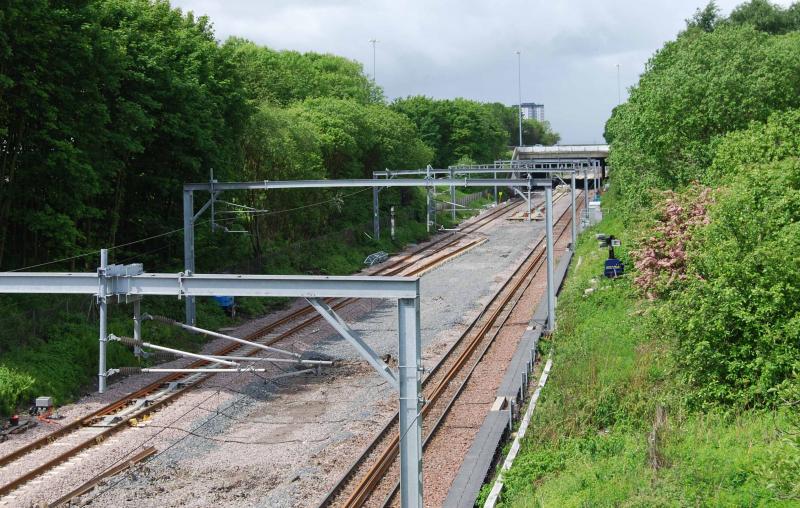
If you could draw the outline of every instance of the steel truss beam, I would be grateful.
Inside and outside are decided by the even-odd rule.
[[[564,173],[576,171],[589,166],[579,165],[572,165],[564,164],[548,166],[539,164],[535,167],[531,164],[521,164],[512,166],[499,166],[487,165],[483,167],[477,167],[473,166],[465,167],[453,167],[452,170],[453,175],[467,175],[496,173],[504,173],[511,174],[528,171],[547,172],[564,172]],[[392,170],[374,171],[373,174],[376,178],[380,177],[411,176],[420,176],[426,174],[426,170],[420,169],[415,170]],[[449,175],[452,169],[434,169],[430,171],[430,175]],[[486,180],[491,180],[492,184],[496,182],[500,185],[505,185],[498,179],[483,179]],[[437,178],[435,181],[448,180],[444,178]],[[403,181],[410,181],[410,179],[402,180]],[[440,185],[450,185],[448,184],[437,184]],[[384,182],[387,180],[380,180]]]
[[[335,329],[347,339],[399,392],[400,417],[401,503],[403,507],[421,506],[423,493],[422,474],[421,421],[419,417],[422,405],[421,378],[422,374],[419,277],[383,277],[232,275],[143,273],[141,265],[107,265],[108,254],[105,248],[101,253],[101,266],[96,273],[64,273],[12,272],[0,273],[0,293],[94,294],[101,304],[99,375],[100,392],[105,391],[106,377],[122,369],[105,369],[105,347],[109,339],[116,339],[106,333],[106,308],[108,298],[116,296],[119,301],[137,301],[140,295],[159,295],[184,297],[213,295],[305,297]],[[393,373],[344,321],[320,298],[348,297],[398,299],[399,374]],[[262,372],[266,370],[252,367],[213,368],[199,369],[164,369],[154,368],[136,369],[141,372]],[[217,363],[236,364],[229,360],[214,359]],[[213,359],[202,354],[203,359]]]
[[[430,190],[438,186],[486,187],[491,186],[513,186],[530,188],[534,186],[540,187],[552,184],[549,180],[526,178],[481,179],[457,178],[433,178],[434,174],[427,172],[427,178],[415,179],[379,179],[319,180],[230,182],[219,182],[213,179],[206,183],[190,183],[184,185],[183,196],[184,254],[185,274],[190,275],[195,272],[195,238],[194,225],[200,213],[210,206],[213,214],[213,203],[222,191],[243,190],[254,190],[363,187],[373,188],[373,201],[374,211],[373,224],[375,239],[380,239],[377,190],[388,187],[423,187]],[[196,317],[194,295],[187,294],[185,306],[185,322],[189,325],[196,325]],[[200,212],[194,213],[194,191],[208,191],[211,195],[209,201],[201,207]],[[232,293],[216,293],[215,295],[240,296]],[[301,296],[315,296],[313,295],[297,295]]]
[[[540,185],[537,181],[531,181],[526,178],[512,178],[499,180],[491,179],[427,178],[423,179],[384,180],[374,179],[320,180],[271,181],[237,182],[194,183],[184,184],[184,191],[202,191],[217,192],[235,190],[260,190],[285,189],[375,187],[422,187],[429,188],[439,186],[456,186],[473,187],[490,186],[495,184],[508,186],[515,185],[519,186]],[[425,169],[421,173],[413,174],[425,174]]]
[[[224,295],[239,296],[323,298],[327,297],[388,298],[415,298],[418,294],[416,278],[410,277],[366,276],[307,276],[261,275],[199,274],[187,275],[183,273],[143,273],[139,275],[108,275],[104,277],[96,273],[20,272],[0,273],[0,293],[81,294],[124,297],[129,296],[175,296],[179,297]],[[102,279],[108,280],[105,291],[99,287]]]

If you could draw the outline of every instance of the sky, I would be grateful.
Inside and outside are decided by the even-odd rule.
[[[217,39],[224,40],[233,34],[273,48],[337,54],[363,63],[366,74],[373,75],[373,53],[371,39],[377,39],[374,76],[389,100],[416,94],[442,98],[462,97],[487,102],[518,103],[518,59],[516,51],[520,52],[522,102],[544,103],[546,118],[562,137],[561,144],[603,143],[603,127],[619,97],[625,101],[627,88],[636,83],[649,57],[667,41],[673,39],[698,7],[704,6],[707,0],[547,0],[513,1],[429,0],[172,0],[173,6],[211,18]],[[725,16],[740,0],[716,0]]]

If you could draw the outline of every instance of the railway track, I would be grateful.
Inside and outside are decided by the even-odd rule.
[[[526,259],[496,293],[490,302],[433,368],[423,382],[423,391],[426,403],[421,412],[423,427],[423,455],[426,446],[434,436],[475,369],[491,346],[500,329],[531,284],[545,262],[544,237],[531,250]],[[385,424],[348,470],[320,502],[319,507],[337,506],[358,507],[368,504],[373,507],[390,505],[399,488],[399,445],[398,414],[396,413]],[[569,228],[571,220],[569,207],[558,218],[555,225],[557,240],[561,238]],[[378,493],[382,487],[384,492],[382,498]]]
[[[141,418],[172,402],[189,390],[210,378],[214,374],[192,373],[175,373],[164,376],[134,392],[82,418],[68,424],[0,458],[0,472],[14,470],[13,479],[0,486],[0,505],[5,501],[4,497],[87,449],[99,444],[113,435],[128,427],[127,423],[133,418]],[[521,205],[521,201],[513,201],[497,207],[479,217],[458,232],[443,236],[380,267],[372,275],[413,275],[420,274],[472,248],[483,240],[476,239],[457,245],[472,234]],[[310,306],[305,306],[244,337],[248,340],[271,346],[305,329],[321,319]],[[233,343],[214,351],[215,356],[224,356],[234,353],[252,356],[262,350]],[[37,457],[37,451],[58,445],[63,452],[43,460]],[[335,309],[340,309],[354,302],[354,297],[327,302]],[[197,368],[208,366],[208,362],[202,360],[191,363],[187,368]]]

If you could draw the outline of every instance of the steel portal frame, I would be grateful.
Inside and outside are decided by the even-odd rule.
[[[448,175],[451,180],[457,175],[464,176],[468,178],[472,175],[483,175],[491,173],[496,183],[498,173],[508,173],[512,178],[521,177],[524,173],[529,178],[533,177],[532,173],[546,173],[549,179],[555,176],[563,181],[560,177],[569,173],[572,183],[572,192],[574,193],[574,181],[576,173],[582,174],[584,178],[588,178],[589,170],[593,172],[596,184],[600,180],[597,171],[600,167],[599,160],[590,158],[553,158],[551,159],[521,160],[498,160],[490,164],[456,165],[450,166],[446,169],[436,169],[429,166],[425,169],[373,171],[373,178],[395,179],[396,177],[424,175],[428,178],[434,178],[438,175]],[[379,189],[373,189],[373,234],[376,239],[380,239]],[[526,200],[528,208],[528,220],[530,220],[531,205],[530,188],[525,194],[518,188],[511,186],[511,188]],[[451,199],[451,214],[454,221],[456,216],[455,195],[455,187],[450,185]],[[428,197],[427,216],[428,227],[430,228],[432,202],[429,189]],[[494,186],[494,200],[497,205],[497,182]],[[573,244],[576,236],[573,235]]]
[[[502,173],[514,173],[523,170],[535,170],[545,172],[552,172],[576,170],[594,166],[594,161],[583,159],[563,159],[564,160],[541,161],[519,161],[515,160],[499,161],[490,164],[456,165],[450,166],[446,169],[436,168],[404,170],[390,170],[374,171],[372,176],[383,177],[426,175],[461,175],[486,174],[495,172]]]
[[[433,178],[429,171],[429,177],[420,179],[386,179],[312,180],[274,181],[269,180],[245,182],[219,182],[213,179],[205,183],[189,183],[184,185],[183,194],[184,260],[184,274],[189,276],[195,272],[195,246],[194,225],[199,216],[209,208],[213,209],[213,205],[220,193],[226,191],[325,188],[373,187],[374,225],[376,232],[375,238],[379,238],[378,195],[378,189],[388,187],[423,187],[429,190],[428,214],[430,217],[430,190],[438,186],[485,187],[495,185],[525,187],[551,185],[548,181],[529,178],[476,179],[464,178]],[[194,296],[187,296],[185,302],[186,323],[190,325],[196,324],[196,316]],[[194,195],[195,191],[208,191],[212,197],[195,213],[194,209]]]
[[[420,507],[423,499],[420,411],[422,407],[421,377],[422,369],[419,277],[234,275],[167,273],[144,273],[141,265],[108,265],[108,250],[102,249],[101,265],[96,273],[82,273],[12,272],[0,273],[0,293],[55,294],[84,294],[97,296],[100,307],[100,351],[98,365],[99,392],[105,392],[107,376],[116,371],[106,367],[106,344],[111,338],[107,333],[107,305],[114,297],[120,302],[134,302],[136,307],[142,296],[160,295],[184,298],[222,294],[241,296],[305,297],[348,341],[356,344],[358,350],[380,374],[399,391],[400,415],[401,501],[402,507]],[[398,374],[394,373],[321,299],[354,296],[362,298],[396,299],[398,303],[398,327],[399,355]],[[221,372],[249,371],[247,369],[215,369]],[[141,317],[137,315],[135,327],[140,327]]]

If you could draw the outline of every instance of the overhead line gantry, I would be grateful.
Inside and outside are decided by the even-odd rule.
[[[431,176],[427,178],[405,179],[382,179],[304,180],[282,181],[218,182],[212,178],[209,182],[185,184],[183,190],[184,263],[184,273],[190,274],[195,272],[195,249],[194,226],[200,215],[210,208],[213,212],[213,207],[220,193],[227,191],[327,188],[369,188],[378,189],[388,187],[421,187],[430,189],[440,186],[485,187],[495,185],[524,188],[552,186],[550,180],[529,178],[502,178],[498,179],[480,178],[435,178]],[[196,321],[195,301],[193,297],[188,297],[185,302],[186,324],[193,325]],[[194,212],[194,192],[207,191],[211,196],[198,211]]]

